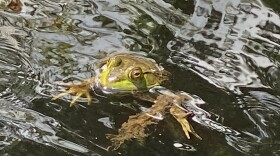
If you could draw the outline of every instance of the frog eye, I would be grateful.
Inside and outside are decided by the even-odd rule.
[[[142,78],[143,77],[143,73],[141,68],[139,67],[135,67],[133,68],[129,71],[128,76],[131,80],[138,80]]]
[[[107,64],[108,68],[116,67],[120,65],[122,62],[121,58],[117,57],[113,57],[109,59],[108,58]]]

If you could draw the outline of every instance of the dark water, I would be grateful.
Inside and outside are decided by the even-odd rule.
[[[163,0],[112,0],[80,1],[64,0],[40,1],[22,0],[21,9],[10,10],[7,6],[9,1],[2,0],[1,2],[0,19],[0,155],[106,155],[210,155],[280,155],[280,80],[280,35],[279,2],[275,0],[268,1],[264,4],[260,1],[216,0]],[[115,134],[122,123],[126,121],[129,116],[141,111],[142,107],[148,107],[150,103],[132,99],[119,99],[94,95],[93,105],[86,106],[86,99],[82,99],[75,107],[69,108],[69,102],[72,97],[68,96],[61,100],[51,101],[51,97],[64,89],[55,85],[55,81],[79,81],[92,76],[92,65],[107,53],[128,50],[136,52],[145,52],[147,56],[154,59],[172,73],[172,77],[169,88],[175,91],[184,91],[199,96],[207,103],[201,107],[211,114],[211,119],[239,132],[237,136],[222,133],[191,121],[194,128],[203,140],[194,139],[187,140],[179,125],[171,118],[154,127],[150,127],[151,134],[142,145],[135,141],[128,142],[117,151],[109,151],[110,141],[104,136],[109,133]]]

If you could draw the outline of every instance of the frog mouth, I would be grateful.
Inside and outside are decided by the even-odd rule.
[[[128,94],[132,92],[133,92],[133,90],[129,90],[113,88],[102,85],[100,81],[97,78],[96,80],[92,87],[92,90],[96,90],[97,89],[104,93],[105,94],[109,94],[113,95],[113,94],[117,95],[124,94]]]
[[[109,87],[105,86],[97,79],[96,79],[94,84],[92,86],[92,90],[96,91],[97,90],[98,90],[105,94],[110,95],[125,95],[134,93],[141,92],[149,91],[149,89],[159,85],[149,86],[148,88],[142,89],[133,90],[129,89],[122,89]]]

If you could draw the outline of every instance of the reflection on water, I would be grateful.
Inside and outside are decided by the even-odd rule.
[[[128,49],[135,52],[144,51],[172,73],[171,88],[176,91],[180,90],[198,95],[208,104],[201,107],[211,114],[211,119],[215,122],[213,129],[219,128],[219,123],[237,131],[241,135],[235,135],[224,133],[193,123],[194,127],[204,140],[186,140],[182,131],[168,122],[175,122],[170,119],[157,127],[143,145],[133,141],[127,143],[119,152],[124,155],[222,155],[261,154],[278,155],[279,151],[280,83],[279,55],[280,51],[280,26],[279,11],[264,7],[261,1],[213,0],[196,0],[186,1],[156,0],[152,1],[144,0],[73,1],[59,0],[54,1],[50,0],[35,1],[29,0],[21,0],[21,8],[12,9],[8,8],[8,1],[1,2],[0,19],[0,107],[1,137],[0,146],[2,150],[1,154],[16,155],[21,152],[26,153],[34,152],[38,155],[43,155],[50,149],[55,155],[64,154],[107,155],[118,154],[107,150],[110,143],[104,136],[108,133],[115,133],[128,116],[137,113],[147,107],[147,103],[130,99],[119,99],[95,96],[94,105],[86,106],[83,101],[74,108],[69,108],[67,101],[50,101],[52,95],[62,89],[54,85],[56,81],[79,81],[92,76],[92,64],[104,57],[107,53]]]
[[[47,146],[53,146],[57,148],[67,148],[79,152],[88,154],[89,150],[85,148],[74,143],[68,141],[56,136],[56,131],[62,128],[61,127],[60,124],[52,118],[43,115],[39,113],[32,110],[18,107],[18,103],[14,102],[10,102],[7,100],[0,100],[1,126],[1,134],[0,134],[3,138],[2,143],[2,150],[7,146],[14,146],[22,139],[26,139],[31,140],[37,143],[43,144]]]

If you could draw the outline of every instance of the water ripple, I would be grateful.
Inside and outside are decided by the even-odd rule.
[[[78,154],[99,155],[89,149],[98,150],[108,143],[104,137],[107,132],[116,131],[115,127],[120,126],[131,113],[140,109],[131,105],[144,106],[138,102],[120,102],[111,98],[96,97],[94,106],[87,106],[68,109],[68,105],[63,101],[57,102],[49,102],[51,96],[64,89],[54,85],[54,81],[81,81],[92,76],[92,65],[101,58],[114,51],[132,50],[136,52],[143,51],[161,63],[174,74],[174,90],[181,90],[180,86],[187,92],[193,92],[204,99],[208,104],[202,108],[224,119],[222,123],[208,120],[201,124],[207,126],[195,125],[195,129],[205,135],[200,143],[192,140],[188,143],[178,144],[182,141],[173,141],[170,146],[155,144],[142,146],[137,154],[137,148],[129,146],[124,153],[128,155],[138,155],[146,152],[151,155],[160,154],[184,155],[194,151],[201,155],[239,155],[240,153],[261,155],[268,151],[272,154],[279,154],[279,135],[277,125],[279,125],[279,100],[280,72],[279,68],[280,38],[280,23],[279,14],[271,9],[266,7],[258,0],[247,3],[237,0],[212,1],[206,0],[177,1],[149,0],[99,0],[93,1],[43,0],[39,1],[29,0],[22,0],[22,9],[15,13],[6,8],[4,2],[0,12],[0,119],[1,136],[0,149],[20,150],[15,145],[28,140],[46,146],[54,147],[67,153],[77,152]],[[227,133],[228,126],[241,134]],[[214,129],[226,135],[221,135],[214,133],[210,129]],[[176,131],[171,131],[178,136],[184,136]],[[127,103],[132,107],[122,106]],[[158,131],[167,130],[159,127]],[[157,151],[157,147],[164,147]],[[114,106],[110,103],[119,103]],[[94,141],[98,142],[92,146]]]
[[[1,136],[7,138],[2,141],[2,146],[11,146],[12,144],[16,144],[15,140],[11,142],[4,142],[4,140],[12,140],[8,138],[13,138],[18,140],[25,139],[31,140],[42,144],[60,147],[65,148],[79,152],[88,154],[89,150],[83,147],[69,141],[63,139],[57,136],[56,135],[56,129],[61,129],[61,125],[54,119],[43,115],[37,112],[27,109],[22,108],[15,106],[10,102],[6,100],[0,100],[0,111],[1,117],[0,115],[1,125]]]

